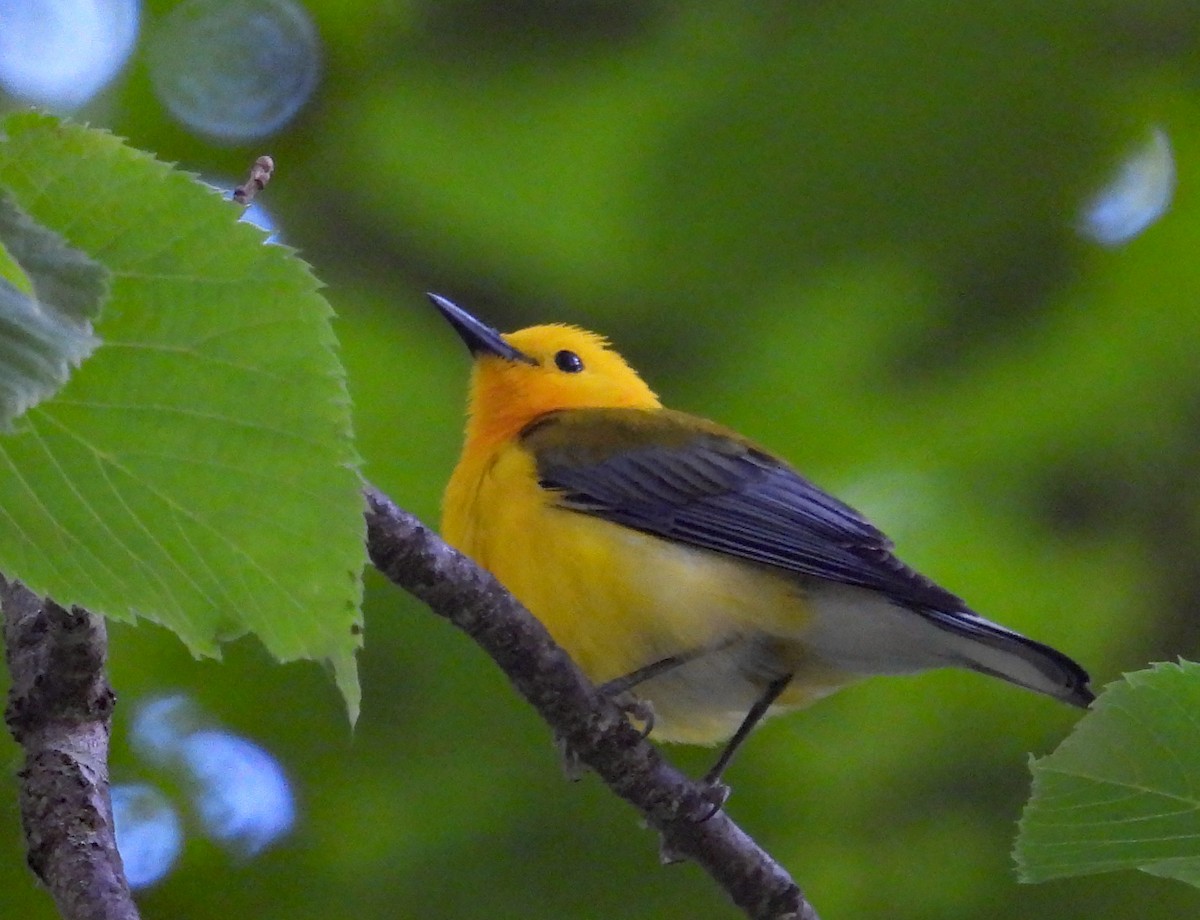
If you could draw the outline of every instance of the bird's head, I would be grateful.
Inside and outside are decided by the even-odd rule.
[[[512,437],[537,418],[549,412],[566,409],[627,407],[651,409],[661,405],[655,394],[603,337],[576,327],[557,324],[533,326],[504,335],[445,298],[430,293],[429,297],[459,334],[475,358],[469,399],[469,435],[491,441]]]

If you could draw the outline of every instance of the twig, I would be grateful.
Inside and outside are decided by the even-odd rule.
[[[275,164],[270,156],[263,155],[257,158],[251,168],[248,180],[234,189],[232,197],[235,202],[242,205],[248,205],[259,192],[263,191],[273,174]]]
[[[635,807],[660,834],[664,853],[691,859],[708,872],[747,915],[758,920],[817,920],[817,915],[789,874],[721,811],[706,820],[713,806],[704,790],[664,761],[611,700],[599,693],[537,621],[493,577],[439,539],[414,516],[396,507],[387,497],[369,486],[366,490],[369,553],[376,567],[393,582],[416,596],[475,640],[501,667],[520,694],[533,705],[578,759],[594,770],[615,793]]]
[[[43,601],[19,583],[0,576],[0,607],[3,613],[6,656],[12,681],[4,720],[25,753],[24,765],[18,774],[20,807],[30,867],[49,890],[62,917],[68,920],[138,920],[116,845],[109,792],[107,759],[114,695],[105,677],[106,635],[104,620],[77,606],[69,611],[48,599]]]

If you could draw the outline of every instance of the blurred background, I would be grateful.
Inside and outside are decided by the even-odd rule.
[[[107,128],[220,186],[236,185],[258,153],[273,154],[278,169],[257,216],[314,265],[335,308],[367,477],[431,523],[459,446],[468,358],[422,294],[435,289],[506,330],[556,319],[606,332],[670,405],[721,420],[770,447],[870,516],[897,541],[901,555],[999,621],[1061,648],[1087,665],[1099,686],[1149,662],[1200,654],[1200,296],[1200,8],[1185,0],[1034,0],[952,5],[927,1],[677,4],[652,0],[183,0],[0,0],[0,108],[38,106]],[[658,867],[655,838],[592,777],[568,784],[547,731],[480,651],[421,607],[368,572],[362,718],[352,733],[331,679],[317,664],[274,665],[252,639],[230,644],[224,662],[194,661],[172,635],[150,626],[112,628],[111,675],[120,695],[112,761],[123,848],[146,917],[372,918],[737,917],[694,866]],[[1195,914],[1200,897],[1184,885],[1131,872],[1022,887],[1009,854],[1028,785],[1026,755],[1049,753],[1079,716],[1064,706],[974,674],[947,672],[868,682],[759,731],[732,767],[730,813],[794,874],[825,918],[1155,918]],[[23,865],[14,793],[0,794],[0,886],[10,916],[55,916]],[[712,752],[674,747],[667,754],[686,771],[703,772]],[[15,772],[19,752],[3,737],[0,760]]]

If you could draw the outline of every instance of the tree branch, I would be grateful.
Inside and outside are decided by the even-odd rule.
[[[374,564],[387,578],[417,597],[472,638],[495,660],[516,688],[567,745],[570,753],[595,771],[615,793],[635,807],[661,836],[664,854],[691,859],[707,871],[747,915],[758,920],[817,920],[816,912],[787,873],[721,810],[706,819],[714,807],[703,789],[664,761],[611,700],[599,693],[542,626],[492,576],[443,542],[414,516],[396,507],[386,496],[369,486],[366,490],[369,553]]]
[[[661,836],[663,852],[699,863],[749,917],[764,920],[817,920],[817,914],[787,873],[721,810],[714,815],[707,791],[666,763],[610,699],[599,693],[537,621],[492,577],[374,489],[367,488],[368,547],[373,562],[385,576],[420,599],[467,634],[489,654],[579,760],[597,772],[614,792],[635,807]],[[25,751],[25,763],[19,774],[21,810],[30,866],[50,891],[65,920],[138,920],[115,843],[108,785],[107,754],[114,695],[105,678],[106,636],[103,619],[79,607],[67,610],[0,576],[0,593],[7,658],[12,680],[5,722]]]
[[[105,677],[106,635],[104,620],[77,606],[69,611],[48,599],[43,601],[19,583],[0,576],[0,608],[3,614],[6,657],[12,680],[4,718],[12,735],[25,751],[24,765],[19,772],[19,800],[30,868],[48,888],[62,917],[68,920],[134,920],[138,918],[116,846],[109,792],[107,754],[115,696]]]

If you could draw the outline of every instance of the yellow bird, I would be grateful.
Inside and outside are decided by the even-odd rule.
[[[1086,672],[1067,655],[982,618],[957,597],[896,559],[890,541],[860,514],[812,484],[781,459],[727,428],[665,407],[625,360],[598,335],[567,325],[538,325],[505,336],[440,295],[433,300],[474,355],[464,448],[444,494],[442,531],[446,540],[494,574],[541,622],[591,679],[614,693],[629,690],[651,706],[653,738],[669,741],[728,745],[705,779],[715,784],[736,748],[763,717],[802,707],[861,677],[957,666],[988,674],[1083,708],[1093,700]]]

